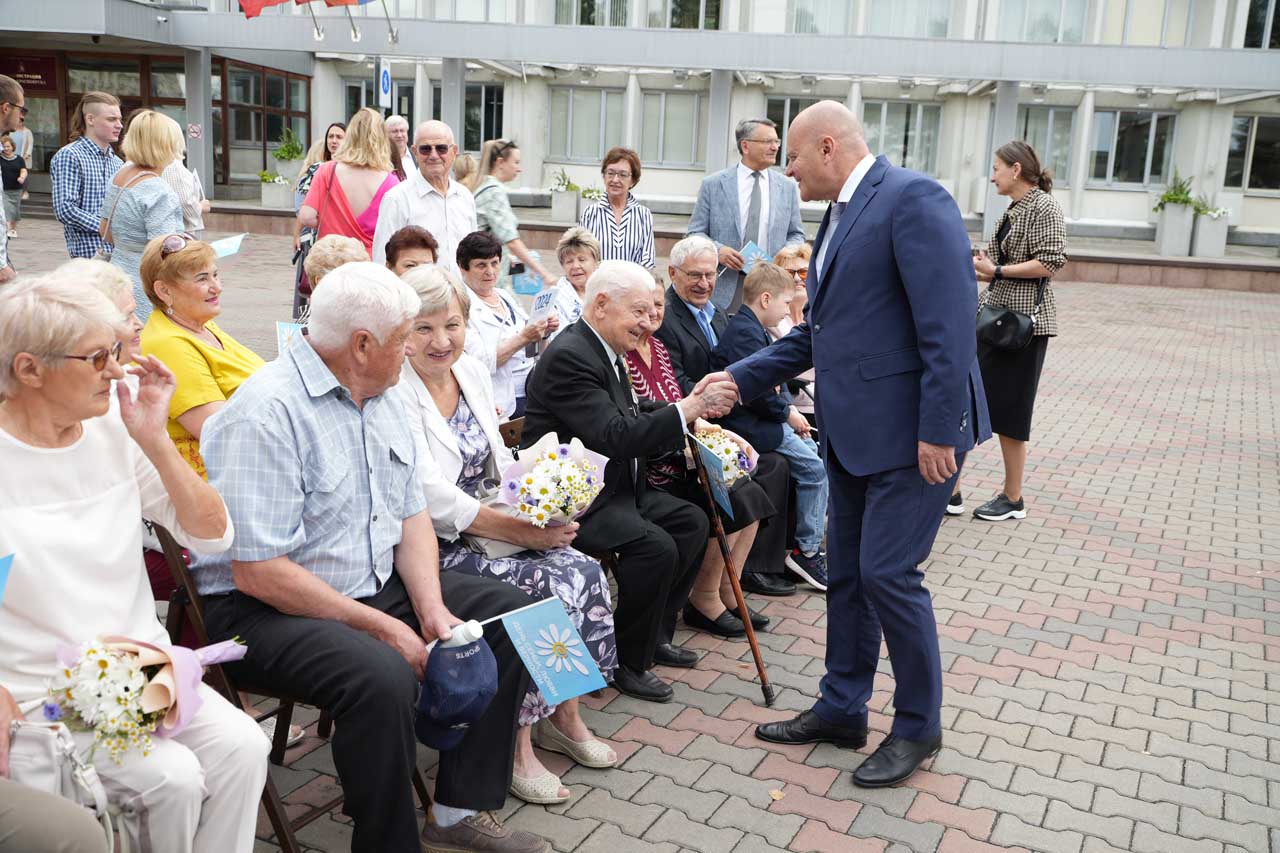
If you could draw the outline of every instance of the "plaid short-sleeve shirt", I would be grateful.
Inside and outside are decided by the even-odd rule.
[[[82,136],[60,149],[53,157],[50,167],[53,196],[52,202],[56,218],[63,224],[67,250],[71,257],[92,258],[105,244],[99,235],[99,219],[108,217],[109,212],[102,209],[108,185],[123,163],[111,148],[101,149],[87,137]]]
[[[1038,259],[1046,269],[1055,274],[1067,263],[1065,221],[1060,207],[1052,195],[1034,187],[1023,198],[1009,206],[988,246],[988,256],[999,265],[1008,266]],[[1002,279],[992,282],[979,296],[979,307],[989,304],[1027,313],[1034,311],[1037,281],[1032,279]],[[1053,336],[1059,334],[1052,283],[1046,282],[1043,300],[1037,319],[1035,335]],[[1003,241],[997,241],[1006,219],[1010,226]]]
[[[193,567],[201,595],[225,593],[235,589],[230,561],[263,561],[285,555],[342,594],[359,600],[380,591],[393,569],[393,553],[401,538],[403,520],[425,510],[426,500],[415,471],[415,445],[407,424],[410,417],[398,395],[385,393],[365,401],[361,409],[304,337],[298,334],[282,357],[268,364],[243,383],[223,408],[207,421],[201,435],[201,448],[211,483],[223,497],[237,530],[231,550],[215,557],[202,557]]]

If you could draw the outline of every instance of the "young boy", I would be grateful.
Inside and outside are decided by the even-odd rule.
[[[736,406],[719,423],[747,439],[759,453],[774,451],[788,459],[797,490],[796,523],[797,552],[786,558],[788,567],[813,587],[825,592],[827,584],[826,557],[821,548],[825,530],[828,488],[824,466],[812,437],[810,424],[792,403],[786,388],[780,388],[759,398]],[[765,327],[774,326],[787,314],[796,291],[792,275],[779,266],[761,261],[756,263],[744,282],[742,307],[730,321],[712,353],[711,364],[713,370],[719,370],[768,346],[770,341]]]

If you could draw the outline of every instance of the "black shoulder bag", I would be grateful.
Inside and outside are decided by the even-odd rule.
[[[1030,314],[985,303],[977,315],[976,332],[979,341],[995,348],[1015,351],[1023,349],[1030,344],[1034,335],[1037,315],[1042,303],[1046,279],[1038,279],[1035,304]],[[998,233],[996,243],[998,257],[996,262],[998,266],[1002,265],[1002,244],[1004,234]]]

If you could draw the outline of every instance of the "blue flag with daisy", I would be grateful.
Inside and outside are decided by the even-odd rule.
[[[606,686],[604,678],[559,599],[552,597],[506,614],[500,617],[513,644],[547,703],[554,705]]]

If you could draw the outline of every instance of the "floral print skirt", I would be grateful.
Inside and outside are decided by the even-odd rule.
[[[618,664],[612,607],[607,579],[599,563],[574,549],[564,548],[542,551],[526,550],[506,558],[492,559],[470,549],[462,543],[439,540],[441,569],[496,579],[515,586],[537,601],[554,596],[560,600],[606,680],[610,680]],[[524,728],[548,717],[554,711],[535,686],[531,686],[523,701],[517,723]]]

